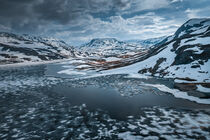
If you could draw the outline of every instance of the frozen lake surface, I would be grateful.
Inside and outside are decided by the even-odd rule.
[[[0,76],[0,139],[89,139],[160,139],[210,139],[210,105],[197,103],[193,101],[181,98],[177,98],[170,93],[161,90],[151,85],[164,85],[173,90],[173,81],[169,79],[146,78],[132,78],[125,74],[90,76],[97,73],[94,71],[89,71],[85,74],[76,72],[69,74],[59,72],[65,70],[66,64],[48,64],[31,66],[0,68]],[[68,68],[74,67],[70,65]]]

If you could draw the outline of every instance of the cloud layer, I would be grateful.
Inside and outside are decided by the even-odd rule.
[[[143,39],[171,34],[183,23],[190,18],[204,17],[208,17],[208,13],[210,13],[210,7],[209,0],[200,0],[198,1],[186,0],[115,0],[44,0],[0,0],[0,31],[8,31],[20,33],[37,34],[35,35],[52,36],[64,40],[73,44],[80,44],[88,41],[93,38],[106,37],[114,37],[121,40],[134,39]]]

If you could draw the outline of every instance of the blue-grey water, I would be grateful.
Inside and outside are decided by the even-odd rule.
[[[154,78],[148,79],[143,79],[127,78],[126,75],[111,75],[88,78],[84,78],[84,76],[77,77],[77,75],[58,74],[57,72],[63,69],[62,64],[47,64],[43,65],[16,67],[0,68],[0,76],[0,139],[89,139],[156,139],[210,139],[210,106],[183,99],[176,98],[172,95],[161,91],[155,88],[143,85],[142,83],[158,84],[157,83],[166,85],[173,89],[173,82],[169,79],[158,79]]]

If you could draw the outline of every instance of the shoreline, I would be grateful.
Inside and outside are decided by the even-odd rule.
[[[0,65],[0,68],[6,68],[15,67],[30,66],[40,65],[44,64],[48,64],[62,62],[67,61],[72,59],[73,58],[69,59],[62,59],[54,60],[46,61],[32,62],[23,62],[19,63],[5,64]]]

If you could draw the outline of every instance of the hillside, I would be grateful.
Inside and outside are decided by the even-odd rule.
[[[179,28],[173,36],[168,38],[164,43],[156,47],[159,53],[142,62],[141,63],[141,67],[139,73],[145,74],[150,74],[155,76],[166,77],[171,77],[179,79],[181,78],[185,78],[191,81],[202,82],[210,82],[210,76],[209,74],[210,70],[209,66],[210,62],[210,19],[193,19],[188,21]]]
[[[64,42],[59,40],[46,38],[37,37],[26,35],[18,35],[10,33],[6,33],[2,32],[1,34],[0,32],[0,64],[20,63],[25,62],[36,62],[54,60],[68,58],[74,56],[74,49],[68,45]]]
[[[107,71],[107,73],[126,73],[133,74],[138,73],[157,77],[168,78],[173,78],[175,81],[175,87],[186,90],[190,90],[195,89],[206,92],[210,92],[209,88],[210,78],[210,23],[210,19],[191,19],[185,23],[177,30],[173,36],[169,36],[161,42],[155,45],[155,46],[148,54],[148,58],[143,61],[124,67]],[[184,83],[186,84],[179,84]]]

